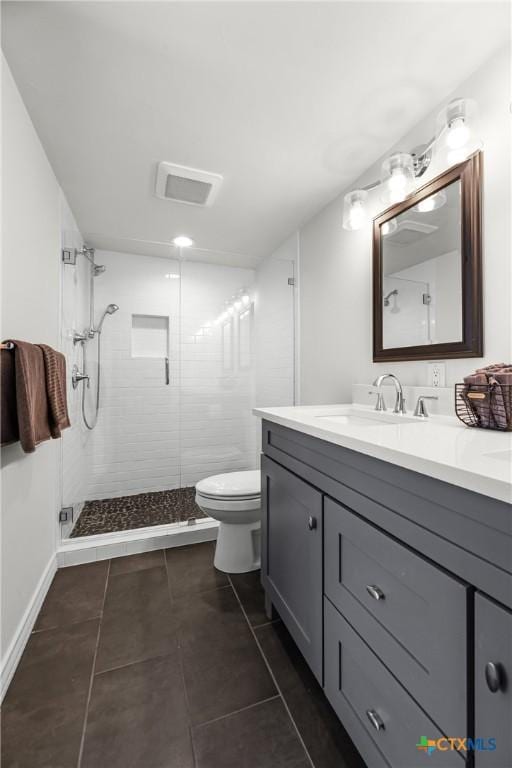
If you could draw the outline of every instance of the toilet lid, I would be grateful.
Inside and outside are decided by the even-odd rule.
[[[200,494],[213,497],[232,497],[241,498],[258,496],[261,492],[260,470],[254,470],[252,471],[245,471],[233,472],[212,476],[199,481],[196,486],[196,491]]]

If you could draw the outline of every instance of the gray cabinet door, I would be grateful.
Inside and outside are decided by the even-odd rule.
[[[325,692],[331,704],[359,750],[369,768],[464,768],[465,763],[461,752],[436,748],[432,754],[427,751],[428,745],[423,746],[423,742],[442,740],[443,734],[392,675],[352,627],[325,597]]]
[[[475,754],[475,768],[512,768],[512,613],[511,613],[477,592],[475,604],[476,638],[475,669],[475,701],[476,709],[475,732],[477,739],[495,738],[496,749],[492,751],[488,750],[477,750]]]
[[[468,722],[467,691],[467,586],[360,518],[344,507],[326,497],[324,503],[325,575],[325,594],[441,729],[450,734],[466,734]]]
[[[263,505],[262,528],[262,583],[267,593],[319,682],[322,683],[322,541],[322,494],[268,458],[262,456],[262,497]]]

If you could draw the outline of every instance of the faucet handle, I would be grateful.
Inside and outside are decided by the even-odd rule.
[[[375,410],[380,412],[388,410],[385,402],[383,393],[378,389],[376,390],[372,390],[368,391],[368,394],[377,394],[377,400],[375,406]]]
[[[427,418],[429,415],[425,401],[428,400],[439,400],[438,396],[419,395],[417,400],[416,407],[414,412],[414,416],[422,418]]]

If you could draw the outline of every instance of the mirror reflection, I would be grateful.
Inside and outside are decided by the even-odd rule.
[[[461,180],[456,180],[381,225],[383,348],[388,349],[463,341],[462,320],[461,215]]]

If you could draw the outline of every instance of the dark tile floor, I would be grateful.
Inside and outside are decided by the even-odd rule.
[[[365,768],[361,760],[282,623],[267,621],[258,572],[228,577],[213,568],[213,544],[204,543],[59,570],[5,699],[2,714],[2,768],[312,768]]]

